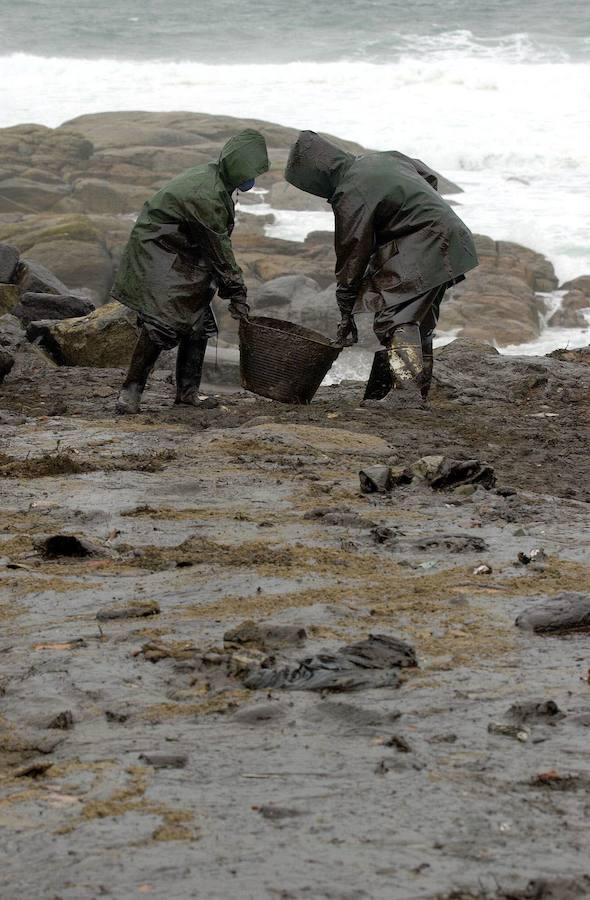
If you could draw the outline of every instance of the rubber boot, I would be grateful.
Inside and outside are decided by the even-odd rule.
[[[218,407],[218,401],[213,398],[199,398],[199,390],[208,338],[206,332],[197,334],[193,333],[182,338],[178,348],[176,367],[176,383],[177,387],[175,404],[189,405],[205,409]]]
[[[423,401],[427,400],[431,388],[433,373],[433,332],[422,335],[422,345],[423,373],[421,385],[421,394]]]
[[[393,387],[392,375],[389,363],[387,350],[383,349],[375,353],[371,370],[364,394],[364,400],[382,400]]]
[[[422,352],[422,344],[419,325],[414,323],[400,325],[393,333],[391,347],[386,350],[391,375],[392,389],[381,399],[363,401],[363,406],[375,408],[398,408],[406,406],[415,407],[423,407],[423,402],[421,390],[424,378],[424,368]]]
[[[117,401],[115,409],[117,414],[134,414],[138,413],[142,394],[144,390],[149,376],[161,351],[160,347],[151,339],[146,329],[142,328],[139,334],[138,340],[134,350],[128,373]]]

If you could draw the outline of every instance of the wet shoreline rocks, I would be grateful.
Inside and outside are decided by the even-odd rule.
[[[267,139],[272,168],[259,182],[274,210],[328,209],[325,203],[293,189],[283,179],[283,168],[296,130],[265,122],[193,113],[106,113],[81,116],[55,129],[29,124],[0,130],[0,241],[16,249],[30,265],[49,270],[62,282],[56,293],[80,295],[97,306],[107,302],[119,259],[134,219],[145,199],[182,170],[214,157],[225,139],[235,131],[248,126],[260,127]],[[500,346],[523,343],[539,336],[546,310],[542,294],[558,287],[552,263],[533,250],[513,243],[476,235],[480,266],[448,293],[441,315],[441,328],[465,337],[493,341]],[[246,195],[233,238],[237,258],[244,272],[254,306],[259,298],[268,315],[276,315],[331,334],[338,319],[334,296],[334,252],[331,232],[314,232],[301,242],[270,238],[264,234],[264,217],[246,212],[259,198]],[[584,325],[583,298],[587,296],[587,275],[562,286],[572,294],[549,324],[574,327]],[[13,284],[14,251],[0,249],[0,283]],[[235,340],[236,330],[223,304],[216,304],[223,328]],[[47,288],[30,278],[21,284],[21,291],[44,292]],[[461,189],[441,177],[442,192],[451,195]],[[360,154],[361,146],[335,137],[342,146]],[[0,309],[11,313],[16,303],[0,298]]]

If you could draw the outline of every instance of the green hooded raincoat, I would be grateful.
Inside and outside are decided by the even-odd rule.
[[[285,172],[286,181],[305,191],[328,199],[335,216],[335,236],[337,299],[341,312],[366,309],[378,310],[403,304],[436,287],[461,280],[465,272],[478,265],[472,234],[437,191],[437,176],[425,164],[395,151],[374,152],[358,157],[338,147],[314,132],[304,130],[292,148]]]
[[[112,292],[114,298],[138,312],[144,320],[179,336],[190,331],[195,323],[200,321],[216,290],[223,300],[244,300],[247,294],[241,271],[235,259],[230,238],[234,223],[234,205],[231,195],[238,185],[267,171],[269,167],[265,139],[258,131],[247,129],[229,139],[224,146],[218,160],[192,168],[178,175],[145,204],[135,224],[123,254]]]

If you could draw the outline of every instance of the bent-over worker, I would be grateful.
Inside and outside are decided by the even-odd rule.
[[[303,131],[292,148],[285,172],[286,180],[300,189],[328,200],[335,215],[336,297],[341,316],[336,343],[347,347],[359,341],[354,316],[355,304],[375,309],[374,332],[385,350],[377,353],[365,395],[366,402],[395,407],[400,401],[418,404],[427,397],[432,379],[432,342],[445,290],[478,264],[473,238],[467,227],[438,193],[436,174],[420,161],[396,151],[374,152],[357,157],[312,131]]]
[[[235,259],[230,238],[234,224],[233,191],[251,189],[257,176],[269,169],[265,139],[258,131],[246,129],[228,140],[216,161],[194,167],[177,176],[146,203],[134,226],[124,252],[112,292],[115,299],[138,312],[140,331],[127,376],[119,396],[116,409],[120,413],[137,413],[144,388],[160,352],[178,345],[176,372],[176,403],[198,406],[209,402],[200,400],[198,392],[208,338],[218,330],[210,305],[216,291],[221,298],[230,301],[229,310],[234,319],[248,315],[247,292],[241,271]]]

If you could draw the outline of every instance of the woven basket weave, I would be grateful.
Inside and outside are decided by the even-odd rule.
[[[325,376],[340,353],[340,349],[331,345],[328,339],[320,333],[289,322],[268,317],[254,317],[240,322],[240,369],[242,386],[248,390],[268,398],[291,404],[309,404]]]

